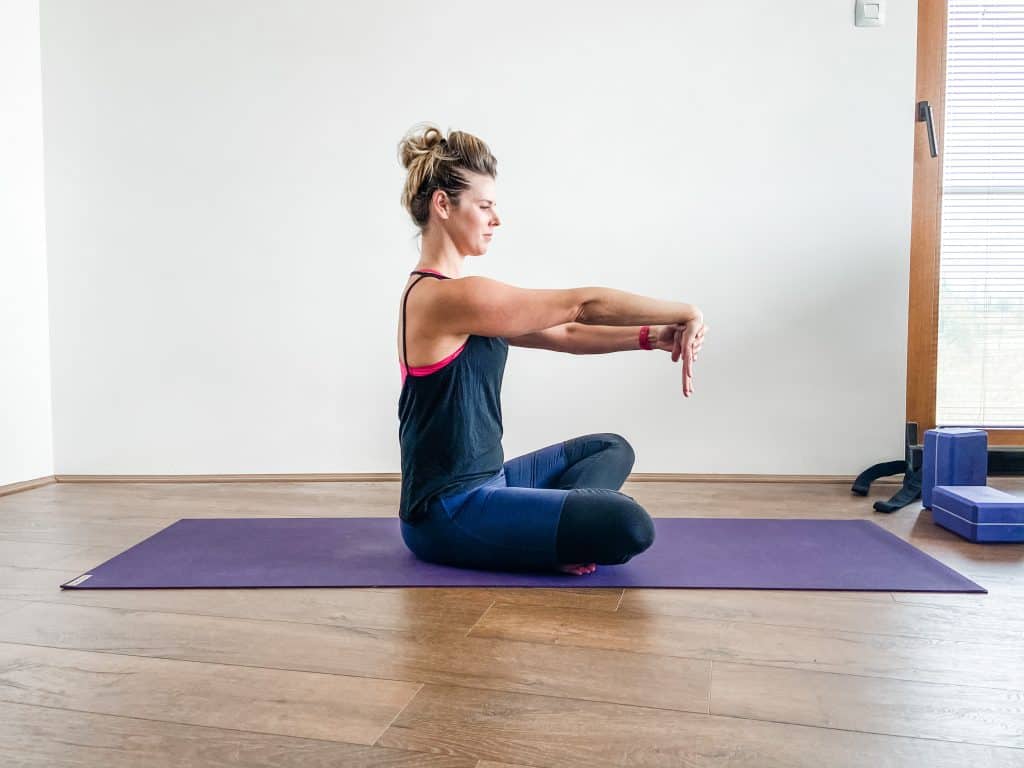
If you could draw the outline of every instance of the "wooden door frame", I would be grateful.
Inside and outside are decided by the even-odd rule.
[[[909,300],[906,421],[917,423],[921,442],[925,430],[936,427],[937,365],[942,183],[943,177],[947,26],[947,0],[918,0],[916,99],[912,117],[917,118],[916,102],[927,100],[932,107],[934,127],[940,155],[936,158],[930,157],[926,123],[915,122],[914,163]],[[989,446],[1024,445],[1024,429],[987,428]]]

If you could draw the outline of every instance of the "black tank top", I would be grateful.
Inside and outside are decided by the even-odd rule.
[[[500,471],[505,461],[501,441],[503,434],[500,394],[508,347],[506,338],[470,335],[465,345],[441,367],[431,366],[432,372],[415,376],[408,368],[406,345],[406,307],[409,291],[425,277],[450,279],[446,276],[424,271],[413,271],[421,276],[407,290],[403,298],[402,316],[403,334],[403,365],[407,366],[398,407],[402,476],[399,517],[413,525],[425,516],[430,502],[437,496],[464,491],[479,485]]]

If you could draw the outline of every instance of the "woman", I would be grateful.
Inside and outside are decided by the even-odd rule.
[[[455,130],[446,139],[437,127],[427,123],[425,132],[414,127],[399,144],[400,159],[408,174],[401,201],[422,234],[421,256],[404,289],[398,329],[398,348],[402,385],[399,407],[402,478],[400,513],[403,541],[416,556],[429,562],[491,570],[554,570],[579,575],[595,571],[598,564],[623,564],[653,544],[655,526],[644,508],[619,490],[635,463],[633,449],[623,436],[610,433],[587,434],[505,461],[503,453],[500,390],[509,345],[589,354],[636,348],[671,350],[673,362],[682,357],[684,397],[692,392],[691,368],[705,331],[702,314],[694,305],[657,300],[608,288],[523,289],[482,277],[460,277],[465,257],[484,255],[499,221],[495,199],[496,161],[483,140]]]

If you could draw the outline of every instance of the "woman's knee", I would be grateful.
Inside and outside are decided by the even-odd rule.
[[[620,528],[619,536],[625,548],[631,552],[631,556],[647,550],[655,541],[655,530],[652,518],[643,507],[634,501],[630,506],[625,506],[620,513],[618,520]]]
[[[623,563],[651,546],[655,538],[654,523],[647,511],[631,497],[618,491],[583,488],[570,491],[564,505],[558,531],[559,554],[569,558],[566,562],[594,561],[608,564]]]
[[[617,433],[600,433],[600,437],[610,444],[609,450],[611,450],[621,457],[621,462],[625,468],[627,474],[631,471],[635,461],[635,452],[632,446],[625,437]]]
[[[631,442],[621,435],[615,435],[621,443],[623,455],[626,457],[626,461],[631,471],[635,462],[636,464],[637,457],[636,453],[633,449],[633,445],[629,444]]]
[[[623,435],[616,433],[600,433],[600,437],[601,437],[608,441],[616,444],[619,448],[630,456],[634,456],[633,447]]]

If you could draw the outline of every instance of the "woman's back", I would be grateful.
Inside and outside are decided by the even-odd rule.
[[[414,270],[403,288],[402,297],[408,296],[404,313],[401,300],[398,309],[397,358],[404,378],[406,364],[418,373],[435,365],[463,347],[469,338],[467,333],[455,335],[447,334],[431,326],[428,319],[432,313],[428,311],[432,303],[438,300],[437,289],[442,279],[430,279],[420,280],[422,271],[441,275],[433,270]],[[421,282],[413,292],[409,290],[413,284]],[[403,313],[407,316],[408,328],[403,319]],[[403,351],[403,333],[405,346]]]

